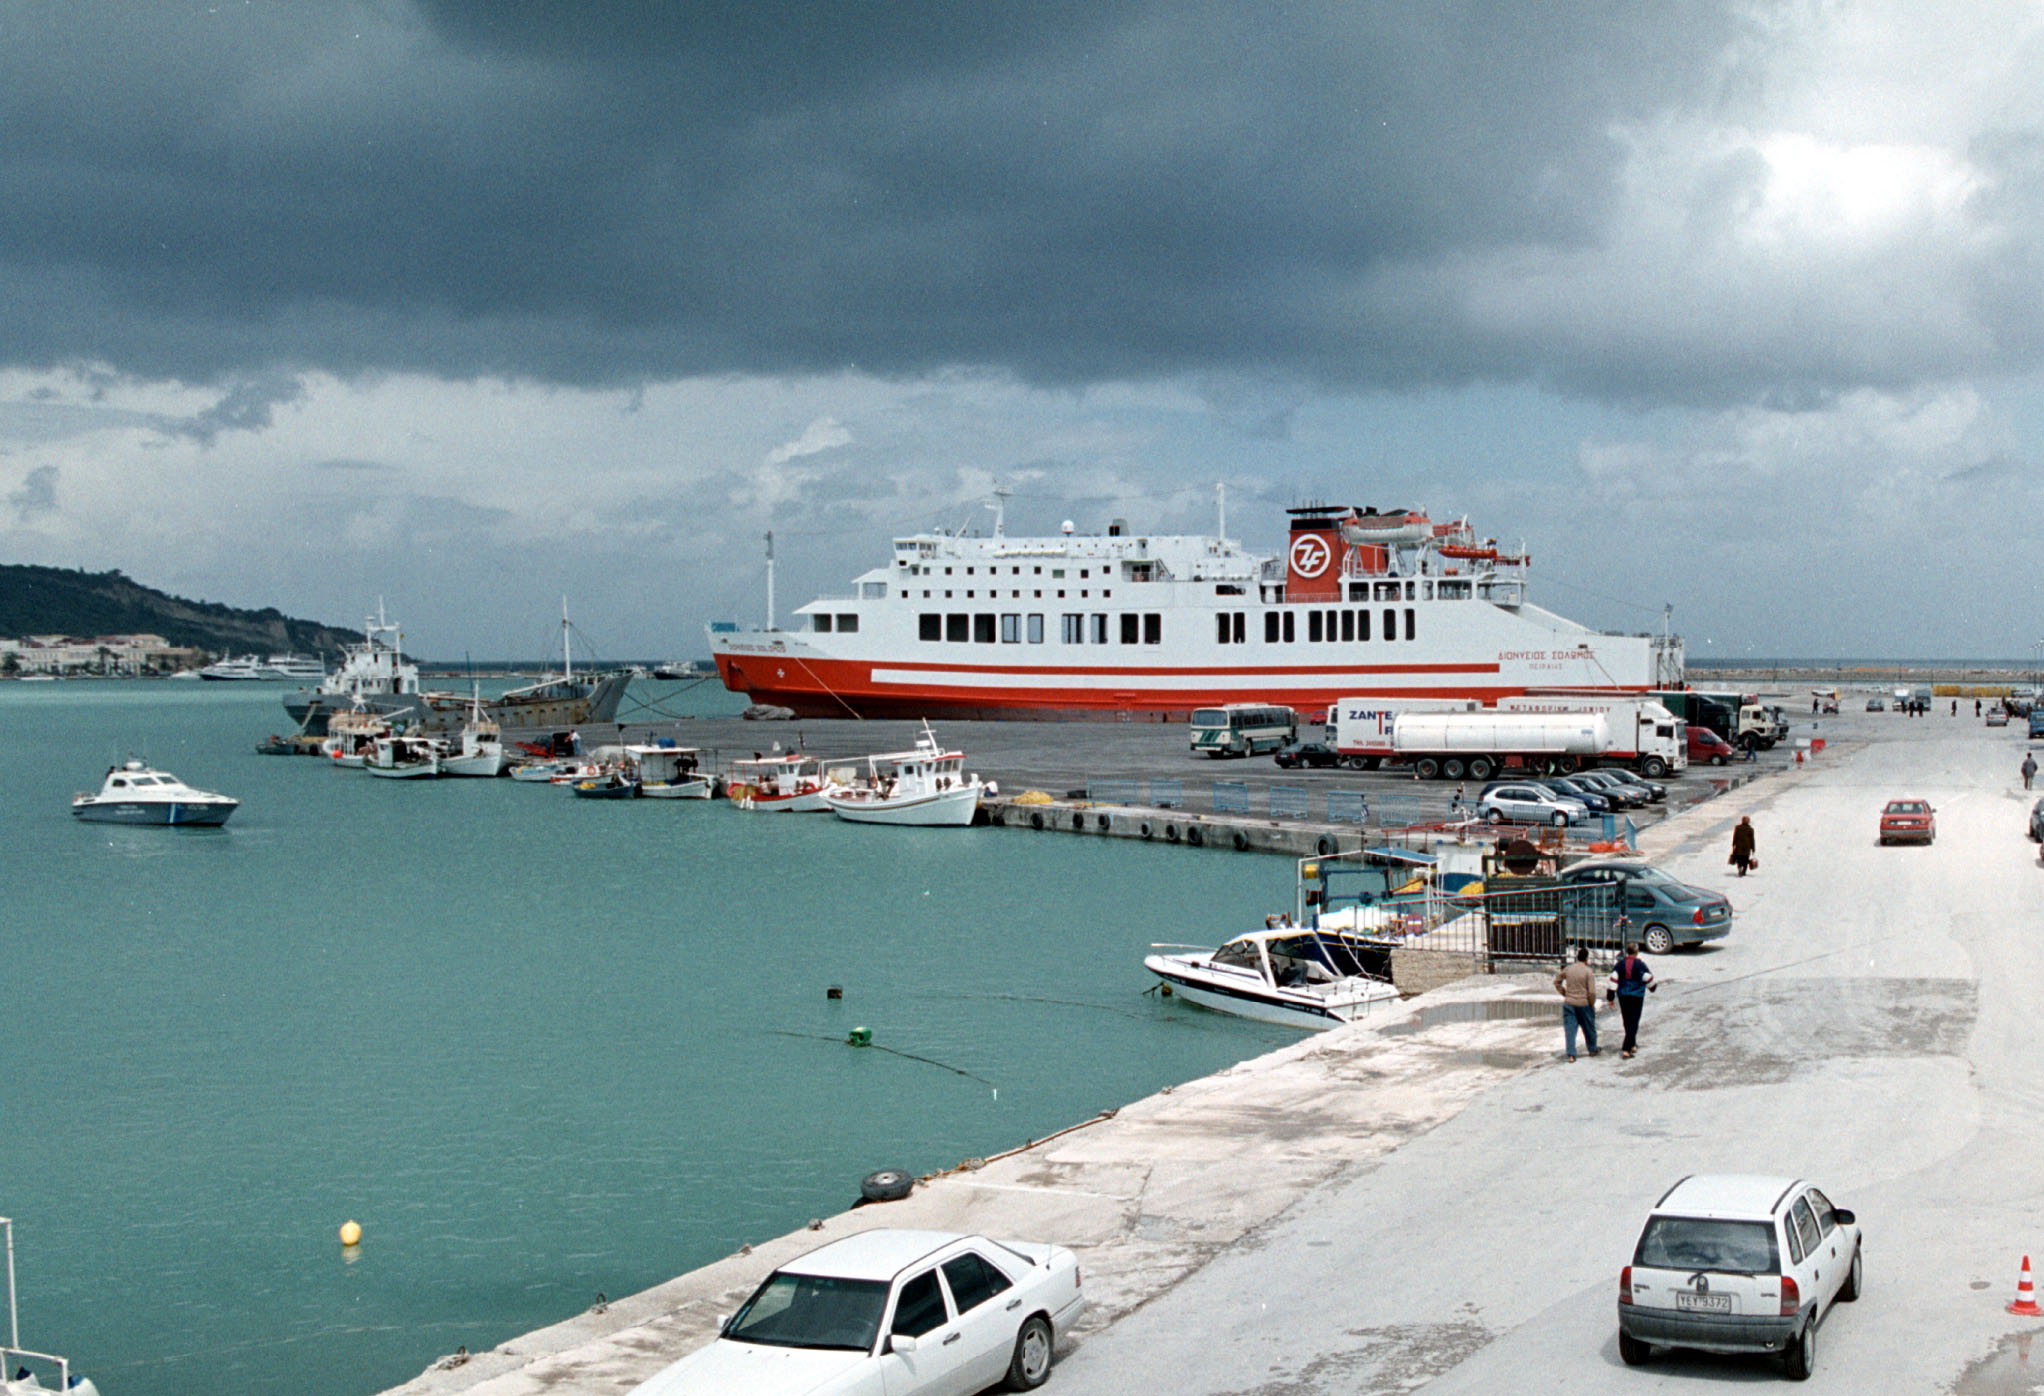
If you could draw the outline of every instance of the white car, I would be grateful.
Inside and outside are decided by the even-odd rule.
[[[1815,1333],[1833,1302],[1857,1300],[1863,1285],[1862,1236],[1854,1213],[1834,1207],[1824,1193],[1805,1180],[1745,1175],[1698,1175],[1682,1179],[1654,1205],[1621,1278],[1618,1304],[1620,1357],[1630,1366],[1645,1362],[1656,1344],[1720,1352],[1778,1352],[1788,1378],[1805,1380],[1815,1364]]]
[[[636,1396],[968,1396],[998,1382],[1016,1391],[1040,1387],[1049,1376],[1056,1339],[1086,1308],[1076,1256],[1062,1247],[929,1231],[877,1229],[828,1244],[773,1272],[721,1329],[718,1340],[667,1368],[634,1390]]]
[[[1586,821],[1590,811],[1582,802],[1565,797],[1546,787],[1528,781],[1505,781],[1486,786],[1475,803],[1478,816],[1494,823],[1504,821],[1562,826]]]

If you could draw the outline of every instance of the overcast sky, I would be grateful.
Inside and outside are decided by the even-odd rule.
[[[703,622],[763,614],[762,534],[776,533],[782,612],[882,561],[896,533],[990,523],[988,491],[1007,486],[1011,533],[1128,519],[1141,530],[1209,531],[1215,481],[1229,485],[1229,534],[1275,551],[1288,504],[1422,505],[1531,550],[1535,600],[1609,629],[1655,629],[1668,602],[1693,656],[2024,656],[2043,638],[2044,10],[2036,3],[1171,3],[603,3],[20,0],[0,18],[0,560],[112,569],[185,595],[354,624],[382,596],[423,654],[543,652],[567,594],[579,628],[606,658],[704,654]]]

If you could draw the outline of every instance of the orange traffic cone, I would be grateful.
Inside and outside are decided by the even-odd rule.
[[[2035,1299],[2032,1283],[2029,1257],[2024,1255],[2022,1262],[2016,1300],[2006,1307],[2009,1313],[2024,1316],[2044,1316],[2044,1308],[2040,1308]]]

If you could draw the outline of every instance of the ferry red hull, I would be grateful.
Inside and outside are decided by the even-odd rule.
[[[873,669],[883,667],[896,677],[912,666],[815,657],[718,654],[715,661],[725,686],[760,703],[788,708],[802,718],[1185,722],[1194,709],[1247,700],[1283,703],[1310,715],[1328,708],[1345,696],[1380,691],[1418,698],[1476,699],[1488,705],[1528,689],[1501,680],[1497,663],[1246,667],[1228,670],[1140,667],[1088,670],[1085,686],[1015,686],[1011,680],[1025,676],[1073,677],[1067,669],[917,664],[912,670],[927,681],[875,681]],[[1325,686],[1300,685],[1301,675],[1327,675]],[[1184,676],[1197,676],[1211,686],[1182,687]],[[1159,679],[1181,679],[1168,687],[1157,686]]]

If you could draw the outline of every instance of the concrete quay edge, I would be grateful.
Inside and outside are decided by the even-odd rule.
[[[537,1396],[622,1394],[712,1338],[719,1320],[730,1313],[772,1268],[829,1241],[880,1226],[949,1230],[1066,1244],[1080,1254],[1091,1310],[1070,1335],[1061,1335],[1060,1355],[1158,1297],[1316,1190],[1450,1120],[1494,1086],[1557,1056],[1557,1015],[1421,1023],[1425,1010],[1515,1000],[1549,1007],[1557,1003],[1544,973],[1476,975],[1386,1007],[1369,1019],[1302,1040],[1072,1125],[1046,1138],[930,1175],[903,1201],[848,1210],[749,1247],[634,1294],[452,1362],[446,1358],[382,1396]],[[1641,832],[1641,855],[1651,858],[1727,840],[1731,825],[1823,761],[1729,788]]]

